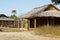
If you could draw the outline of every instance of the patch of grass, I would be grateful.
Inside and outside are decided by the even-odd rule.
[[[40,27],[35,30],[34,33],[38,35],[46,35],[50,34],[51,37],[51,35],[56,36],[60,36],[60,27],[56,27],[50,26],[52,27]]]

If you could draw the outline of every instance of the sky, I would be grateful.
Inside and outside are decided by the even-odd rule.
[[[20,16],[30,11],[34,8],[38,7],[48,4],[52,3],[51,2],[51,0],[0,0],[0,14],[4,14],[8,16],[10,16],[12,14],[12,10],[16,10],[17,12],[17,14],[15,15]],[[58,5],[57,6],[60,10],[60,5]]]

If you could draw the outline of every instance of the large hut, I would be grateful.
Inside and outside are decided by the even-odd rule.
[[[14,25],[14,19],[12,19],[5,15],[4,14],[0,14],[0,27],[13,27]]]
[[[28,20],[27,25],[27,27],[31,28],[35,28],[43,26],[49,27],[50,26],[60,26],[60,10],[58,8],[51,4],[49,4],[39,7],[35,8],[26,14],[19,17],[22,19],[27,19]],[[22,20],[21,27],[23,27],[23,22]]]

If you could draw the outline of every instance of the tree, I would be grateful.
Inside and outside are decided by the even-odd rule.
[[[12,14],[14,14],[10,16],[12,17],[9,17],[14,19],[14,27],[16,27],[16,21],[15,21],[17,17],[16,14],[17,13],[16,10],[12,10]]]
[[[11,15],[11,18],[14,18],[14,27],[17,27],[17,24],[19,29],[19,20],[16,15],[17,14],[16,10],[12,10],[12,14],[14,15]]]
[[[18,16],[14,15],[17,14],[16,11],[17,10],[12,10],[13,15],[11,15],[14,19]]]
[[[14,19],[14,17],[17,18],[17,16],[15,15],[11,15],[10,18]]]
[[[60,0],[51,0],[54,5],[59,5],[60,4]]]
[[[16,10],[12,10],[12,13],[16,14]]]

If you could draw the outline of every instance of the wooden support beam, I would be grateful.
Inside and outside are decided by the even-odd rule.
[[[2,25],[1,25],[3,28],[3,22],[2,20]]]
[[[28,30],[30,27],[30,18],[28,21]]]
[[[18,21],[18,29],[19,27],[19,19]]]
[[[29,21],[29,29],[30,27],[30,19]]]
[[[15,26],[15,18],[14,20],[14,28]]]
[[[25,28],[28,29],[28,24],[29,24],[27,20],[26,19]]]
[[[36,19],[34,19],[34,28],[36,28]]]
[[[1,28],[2,26],[2,20],[1,22]]]
[[[23,30],[23,19],[21,19],[21,27]]]
[[[47,17],[47,27],[49,27],[49,21]]]
[[[54,27],[54,17],[52,17],[52,22],[51,22]]]

